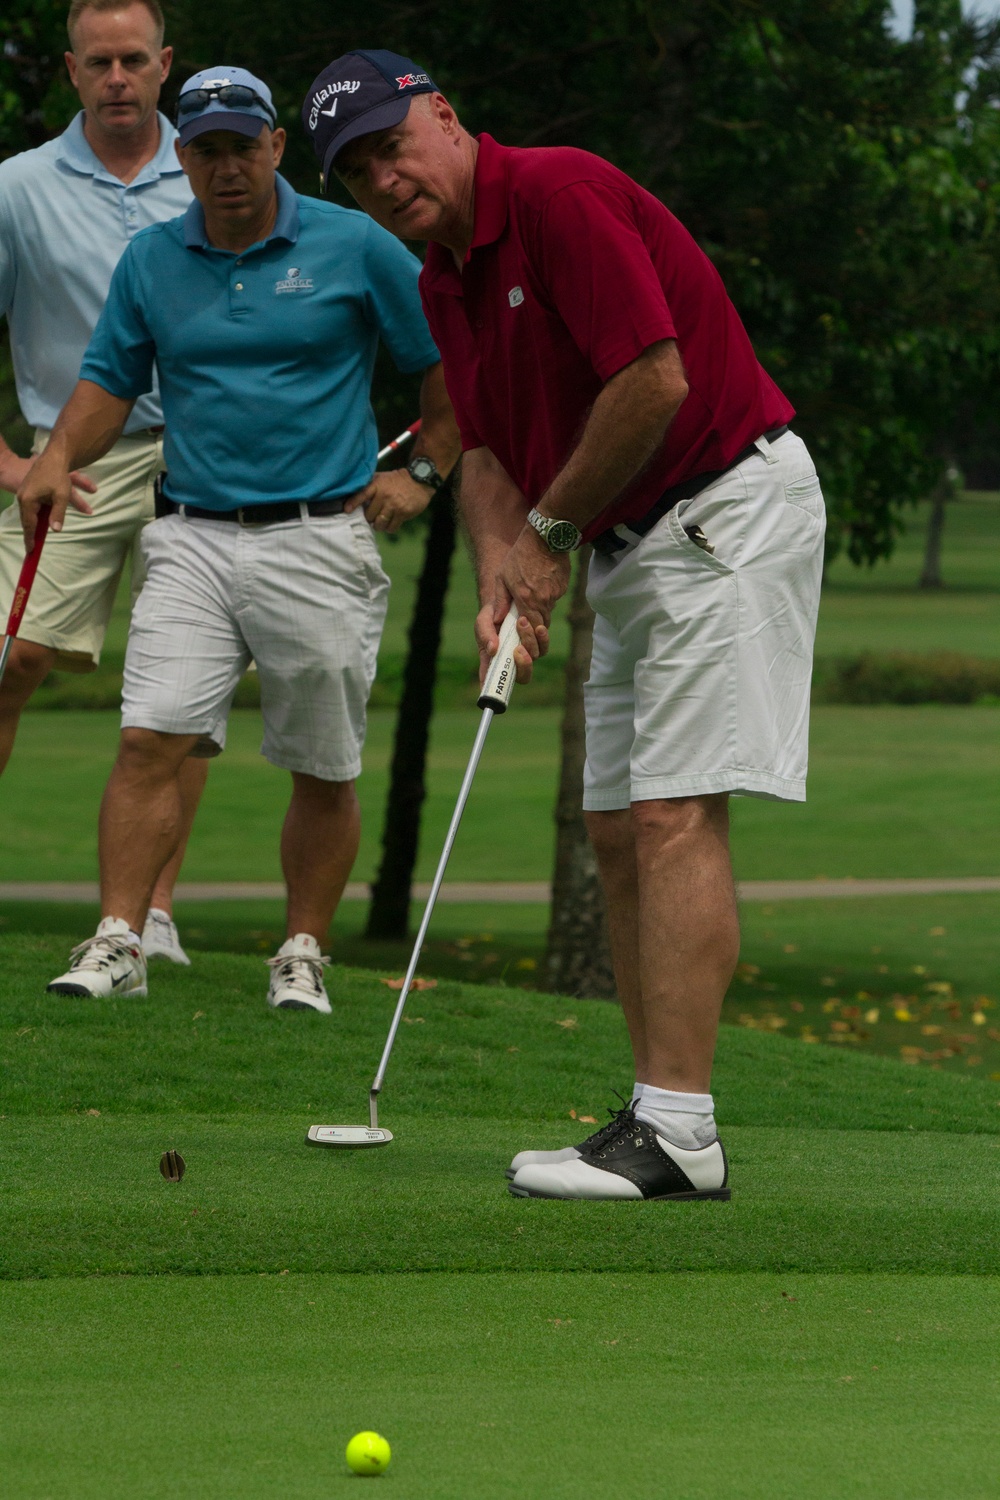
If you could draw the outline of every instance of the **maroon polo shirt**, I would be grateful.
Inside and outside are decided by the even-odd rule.
[[[700,473],[724,468],[761,434],[790,420],[795,411],[761,366],[718,273],[685,228],[658,200],[600,157],[572,148],[507,149],[485,134],[478,138],[473,242],[460,274],[447,248],[431,243],[420,281],[425,310],[438,348],[465,449],[487,446],[532,505],[538,502],[577,444],[590,408],[604,383],[658,340],[677,339],[690,391],[658,452],[639,476],[584,532],[587,540],[611,524],[643,516],[667,488]]]

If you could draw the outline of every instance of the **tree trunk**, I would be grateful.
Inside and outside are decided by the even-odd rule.
[[[421,814],[425,793],[425,766],[445,605],[456,535],[456,524],[450,483],[442,486],[431,503],[425,553],[410,626],[401,698],[396,725],[388,795],[382,839],[382,859],[372,893],[365,934],[370,939],[404,939],[408,936],[411,886],[418,853]]]
[[[569,613],[570,653],[566,671],[566,695],[561,736],[561,774],[555,814],[557,837],[550,921],[544,975],[547,990],[582,997],[611,997],[615,995],[603,893],[582,810],[585,751],[583,685],[590,668],[594,617],[585,596],[589,547],[579,554]]]
[[[941,567],[942,547],[946,505],[953,493],[954,485],[950,469],[940,480],[931,495],[931,508],[927,531],[923,567],[919,582],[920,589],[943,588],[944,584]]]

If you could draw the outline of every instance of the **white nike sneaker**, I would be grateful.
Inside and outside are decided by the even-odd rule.
[[[162,957],[177,965],[190,966],[191,961],[181,945],[177,928],[170,915],[161,909],[151,907],[148,912],[142,935],[142,946],[147,961],[155,957]]]
[[[322,955],[319,945],[311,935],[300,933],[286,940],[273,958],[266,960],[272,971],[267,1001],[271,1007],[295,1010],[313,1010],[323,1014],[331,1014],[331,1007],[323,981],[323,968],[330,965],[330,957]]]
[[[70,969],[47,985],[47,991],[56,994],[105,998],[115,995],[142,997],[147,995],[147,972],[144,954],[125,920],[109,917],[100,922],[95,935],[73,949]]]

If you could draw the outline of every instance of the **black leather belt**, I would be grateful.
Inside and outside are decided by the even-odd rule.
[[[592,545],[596,551],[606,555],[612,555],[627,548],[630,543],[616,533],[618,525],[639,537],[645,536],[679,501],[693,497],[759,451],[755,445],[759,439],[739,452],[725,468],[699,474],[668,488],[650,510],[639,519],[620,522],[593,538]],[[761,434],[767,441],[773,442],[790,430],[787,423]]]
[[[343,499],[304,502],[290,501],[254,505],[226,511],[176,504],[164,495],[160,500],[161,509],[158,513],[167,514],[183,513],[185,519],[202,519],[219,522],[233,522],[245,527],[254,527],[298,521],[302,518],[303,504],[307,515],[318,517],[335,515],[343,513],[347,501]]]

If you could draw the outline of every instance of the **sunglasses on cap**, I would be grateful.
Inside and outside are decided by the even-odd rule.
[[[228,108],[238,110],[257,105],[267,111],[273,125],[277,122],[274,107],[248,86],[236,84],[226,84],[221,86],[194,89],[181,94],[177,103],[177,118],[198,113],[213,99]]]

